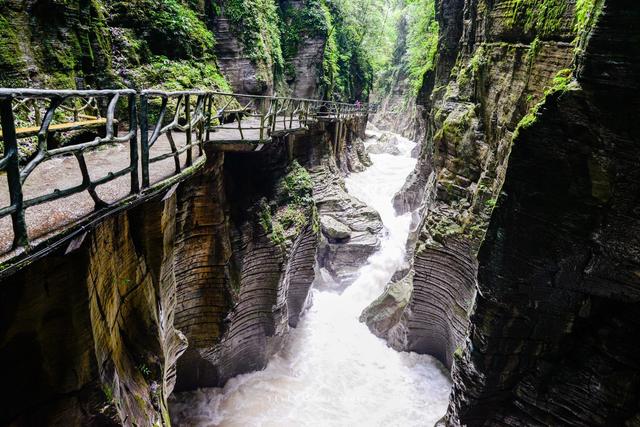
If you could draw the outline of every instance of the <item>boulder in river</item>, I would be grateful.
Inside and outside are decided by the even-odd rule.
[[[360,321],[366,324],[367,326],[374,335],[387,340],[390,346],[400,350],[404,347],[403,330],[404,327],[401,321],[402,316],[410,300],[413,289],[413,271],[411,271],[399,280],[389,283],[382,294],[374,301],[369,306],[364,309],[360,317]]]
[[[367,147],[367,152],[370,154],[386,154],[397,155],[402,154],[399,147],[400,141],[399,136],[391,133],[385,132],[377,141]]]
[[[342,241],[348,239],[351,235],[351,231],[349,227],[331,216],[323,215],[320,220],[323,234],[331,241]]]

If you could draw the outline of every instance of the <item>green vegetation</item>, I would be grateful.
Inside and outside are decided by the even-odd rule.
[[[551,85],[545,90],[543,99],[538,103],[521,119],[516,128],[513,135],[513,142],[518,138],[521,131],[530,128],[537,120],[539,110],[545,103],[548,97],[554,95],[561,94],[571,89],[574,80],[573,71],[572,69],[561,69],[552,80]]]
[[[436,55],[439,31],[439,26],[435,16],[435,0],[409,0],[405,2],[390,2],[388,6],[390,10],[386,19],[380,27],[379,39],[377,43],[381,46],[376,53],[377,59],[373,64],[373,69],[375,76],[375,93],[385,93],[391,90],[395,82],[399,79],[407,79],[409,90],[406,94],[407,100],[415,98],[422,86],[425,74],[433,69]]]
[[[485,203],[486,207],[490,208],[491,209],[495,208],[497,204],[498,200],[495,198],[494,198],[487,200]]]
[[[454,359],[458,360],[462,360],[463,355],[463,351],[461,347],[457,347],[453,354]]]
[[[283,57],[288,60],[292,59],[298,52],[299,46],[305,37],[326,36],[329,30],[326,13],[326,8],[324,4],[321,0],[307,0],[306,7],[298,8],[287,2],[279,8],[280,22],[281,42]]]
[[[541,36],[546,36],[560,29],[567,8],[567,4],[566,0],[512,0],[512,13],[510,22],[512,26],[522,26],[525,32],[533,32]]]
[[[408,25],[409,29],[406,40],[407,56],[407,61],[406,66],[410,81],[410,86],[412,91],[412,95],[416,95],[422,86],[423,76],[434,67],[434,62],[437,49],[439,26],[435,16],[435,0],[410,0],[406,9],[409,20]]]
[[[23,59],[20,52],[18,35],[15,31],[11,24],[4,16],[0,15],[0,86],[14,86],[20,79],[24,65]]]
[[[542,48],[540,40],[537,36],[530,45],[530,47],[528,53],[529,66],[531,66],[533,62],[537,57],[540,52],[541,48]]]
[[[110,385],[106,384],[102,384],[102,390],[106,400],[110,403],[113,403],[114,396],[112,387]]]
[[[46,2],[37,2],[32,8],[0,2],[0,86],[38,86],[52,88],[75,88],[80,86],[95,88],[115,88],[122,87],[179,89],[212,87],[226,89],[228,85],[217,70],[213,48],[215,43],[214,36],[207,20],[211,15],[209,3],[186,0],[67,0],[55,2],[55,7]],[[30,26],[28,35],[31,44],[36,48],[23,52],[18,41],[26,24]],[[27,52],[38,73],[29,77],[33,80],[27,81],[25,58]]]
[[[256,64],[262,67],[262,73],[269,73],[273,65],[278,73],[284,66],[280,41],[279,17],[276,5],[273,0],[219,0],[216,4],[216,13],[221,14],[229,20],[233,31],[242,43],[250,59]]]
[[[317,214],[312,196],[313,183],[309,174],[298,162],[294,160],[286,173],[279,181],[276,186],[277,190],[274,199],[271,204],[265,199],[260,200],[259,213],[259,222],[274,244],[279,245],[285,244],[304,230],[311,220],[315,230],[317,230]]]
[[[574,30],[578,36],[584,33],[597,18],[600,12],[602,4],[602,0],[577,0],[575,7],[575,17]]]
[[[273,77],[278,87],[295,76],[292,59],[296,56],[302,43],[314,38],[324,43],[322,61],[318,65],[321,88],[319,92],[324,98],[349,101],[366,100],[375,81],[388,70],[400,68],[410,75],[413,93],[417,92],[426,71],[432,68],[437,39],[434,0],[319,0],[304,0],[300,3],[269,0],[62,0],[53,2],[36,2],[32,8],[17,2],[0,2],[0,82],[2,86],[28,85],[55,88],[114,88],[123,87],[168,89],[207,88],[230,89],[216,67],[214,31],[217,17],[227,18],[231,29],[244,47],[244,52],[258,67],[258,80],[270,81]],[[393,53],[400,34],[407,52],[405,60],[397,61]],[[398,32],[398,22],[406,14],[406,34]],[[21,39],[24,34],[29,42],[38,49],[23,48]],[[27,54],[36,71],[27,75]],[[28,34],[21,33],[28,26]]]
[[[139,88],[154,87],[169,90],[180,90],[196,88],[201,89],[215,89],[225,91],[231,91],[230,87],[213,62],[208,62],[192,60],[171,60],[163,56],[156,56],[151,59],[151,62],[143,65],[132,70],[130,77],[134,87]]]
[[[130,28],[136,33],[139,39],[145,41],[150,52],[157,55],[162,55],[172,58],[204,57],[209,56],[214,44],[214,36],[197,13],[181,0],[116,0],[110,6],[110,22],[116,21],[124,28]]]
[[[573,69],[562,69],[553,78],[551,87],[546,90],[544,94],[548,94],[558,92],[564,92],[568,89],[570,84],[573,80]]]
[[[151,375],[151,371],[149,367],[145,364],[143,363],[138,366],[138,369],[142,374],[145,378],[149,378]]]

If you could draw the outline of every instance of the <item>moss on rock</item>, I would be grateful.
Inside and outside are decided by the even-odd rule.
[[[259,210],[259,222],[274,244],[279,245],[290,243],[301,232],[309,225],[313,225],[314,231],[318,231],[316,208],[312,196],[313,182],[307,170],[294,160],[289,167],[287,172],[279,181],[276,186],[277,190],[273,201],[269,202],[265,199],[261,199]]]
[[[22,70],[25,66],[23,57],[20,50],[18,34],[5,16],[0,15],[0,86],[5,86],[9,87],[19,85],[19,82],[23,81],[25,76]]]
[[[512,5],[511,26],[522,26],[525,32],[534,32],[539,35],[544,36],[552,34],[561,28],[567,7],[568,3],[564,0],[513,0]]]

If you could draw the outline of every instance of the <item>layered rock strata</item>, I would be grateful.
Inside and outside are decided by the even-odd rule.
[[[91,232],[78,238],[69,253],[58,252],[36,262],[2,282],[2,313],[0,344],[1,376],[12,388],[6,395],[0,416],[0,423],[16,425],[147,425],[168,423],[167,398],[175,385],[175,362],[188,344],[183,335],[174,328],[176,293],[174,262],[176,195],[164,200],[157,200],[107,219]]]
[[[640,32],[634,24],[640,20],[640,7],[631,1],[606,2],[580,58],[575,80],[569,87],[549,93],[537,110],[534,121],[520,131],[513,145],[502,193],[480,252],[478,279],[479,295],[472,314],[469,338],[452,371],[455,383],[448,415],[450,424],[475,425],[569,425],[573,426],[640,425],[640,351],[637,313],[640,308],[640,186],[638,122],[634,119],[639,113]]]
[[[571,72],[576,42],[576,5],[571,3],[554,9],[554,13],[538,15],[532,5],[517,7],[510,1],[484,2],[466,2],[446,1],[438,3],[438,17],[442,31],[439,54],[432,94],[427,144],[423,148],[416,170],[403,191],[395,199],[396,209],[402,212],[418,209],[424,212],[417,232],[412,235],[411,244],[414,251],[414,292],[405,317],[407,349],[433,354],[450,368],[453,362],[453,355],[463,344],[466,334],[468,318],[476,293],[476,255],[503,183],[512,142],[520,122],[560,77],[564,81]],[[533,21],[520,19],[524,9]]]
[[[431,99],[427,141],[415,172],[394,202],[398,211],[423,211],[412,245],[414,264],[413,293],[397,324],[388,326],[405,301],[397,296],[398,281],[363,316],[371,329],[396,347],[430,353],[452,368],[454,386],[445,423],[452,425],[576,425],[637,425],[639,418],[638,347],[636,341],[640,260],[638,234],[638,134],[636,117],[639,111],[637,78],[640,60],[636,27],[640,9],[630,2],[525,2],[438,1],[441,40]]]
[[[308,37],[300,45],[295,55],[290,59],[289,63],[292,70],[291,74],[286,74],[285,78],[291,92],[292,96],[300,98],[315,99],[320,99],[322,70],[319,64],[322,64],[326,41],[324,37],[317,36]]]
[[[341,178],[331,177],[356,166],[358,140],[352,139],[364,132],[365,117],[341,123],[321,123],[308,133],[276,139],[260,153],[223,153],[208,145],[206,166],[164,194],[109,217],[80,235],[72,244],[30,264],[1,282],[0,360],[2,377],[14,385],[0,413],[0,423],[19,425],[168,425],[167,397],[174,391],[221,385],[233,375],[263,368],[289,329],[297,324],[313,280],[321,229],[314,191],[330,186],[342,189]],[[331,206],[340,206],[335,216],[357,234],[368,234],[374,247],[376,231],[358,230],[357,214],[347,213],[356,201],[345,197]],[[325,175],[309,174],[299,163],[324,171]]]
[[[215,48],[217,63],[222,73],[229,82],[235,93],[261,95],[273,93],[274,83],[273,66],[269,57],[257,59],[252,57],[240,39],[241,29],[235,27],[229,19],[223,15],[213,19],[216,39]]]
[[[279,194],[289,178],[296,179],[287,173],[288,157],[286,141],[282,140],[254,154],[226,153],[223,166],[220,153],[207,157],[213,162],[201,180],[187,183],[184,202],[197,208],[185,210],[190,212],[182,229],[184,244],[179,256],[178,279],[178,300],[179,314],[175,324],[190,339],[190,347],[178,363],[178,389],[183,390],[223,385],[228,379],[236,375],[264,368],[269,357],[278,347],[278,342],[298,320],[314,277],[314,267],[318,236],[313,209],[294,211],[291,205],[283,204]],[[285,215],[299,215],[301,222],[293,235],[279,234],[278,228],[285,224]]]
[[[320,216],[322,236],[318,252],[318,267],[332,278],[318,285],[341,291],[355,280],[358,267],[380,247],[379,234],[383,227],[378,213],[374,210],[348,193],[344,183],[344,175],[352,171],[361,171],[370,161],[365,153],[363,141],[367,121],[352,118],[340,125],[330,124],[323,124],[313,133],[297,137],[296,155],[311,175],[314,185],[313,189],[314,199]]]

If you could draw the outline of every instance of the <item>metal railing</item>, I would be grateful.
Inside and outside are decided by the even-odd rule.
[[[94,202],[94,210],[110,206],[96,191],[97,187],[122,177],[129,177],[128,196],[137,195],[185,172],[204,154],[204,144],[238,142],[257,144],[268,142],[274,135],[307,128],[310,123],[324,120],[335,121],[369,113],[371,108],[365,104],[350,104],[328,101],[279,97],[244,95],[211,91],[164,92],[148,90],[138,93],[133,90],[97,90],[65,91],[22,89],[0,89],[0,115],[2,152],[0,158],[0,175],[5,173],[8,190],[8,203],[0,207],[0,219],[10,215],[13,229],[13,248],[29,246],[29,236],[25,213],[26,209],[86,191]],[[81,175],[80,184],[27,198],[24,191],[25,180],[42,164],[52,159],[74,155]],[[97,177],[92,174],[84,155],[107,146],[128,145],[127,162],[115,165],[118,169]],[[91,140],[64,145],[53,142],[51,135],[88,131]],[[171,168],[154,166],[164,161],[173,162]],[[125,127],[123,134],[118,136],[118,127]]]

